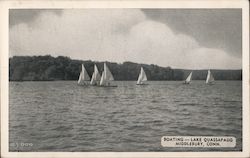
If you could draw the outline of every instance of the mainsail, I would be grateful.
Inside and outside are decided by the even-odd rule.
[[[105,62],[104,65],[104,70],[101,77],[100,84],[102,86],[109,86],[110,85],[110,81],[113,81],[114,79],[112,74],[106,64]]]
[[[185,81],[186,84],[189,84],[191,82],[192,76],[192,71],[188,76]]]
[[[99,83],[98,82],[100,81],[101,77],[98,70],[97,66],[95,64],[94,68],[94,72],[93,72],[90,84],[93,85],[98,85]]]
[[[78,83],[78,84],[83,85],[87,84],[87,82],[85,82],[90,80],[90,78],[83,64],[82,65],[82,69],[79,76]]]
[[[207,78],[206,77],[206,82],[207,84],[212,83],[214,82],[214,78],[211,73],[209,69],[208,71]]]
[[[147,81],[147,77],[145,72],[143,68],[141,66],[141,70],[137,81],[137,84],[143,84],[143,82]]]

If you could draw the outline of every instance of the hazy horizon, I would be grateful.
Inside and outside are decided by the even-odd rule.
[[[154,64],[163,67],[167,67],[185,69],[194,69],[198,70],[205,69],[242,69],[242,56],[241,39],[242,35],[241,16],[241,9],[63,9],[10,9],[10,29],[9,33],[10,39],[10,56],[30,56],[37,55],[66,56],[72,59],[82,60],[103,61],[122,63],[128,61],[137,63]]]

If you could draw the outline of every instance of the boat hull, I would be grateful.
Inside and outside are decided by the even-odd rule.
[[[137,84],[139,83],[135,84],[139,86],[145,86],[150,84],[143,83]]]
[[[78,82],[78,86],[86,87],[87,86],[92,86],[89,84],[81,84],[83,83],[79,84]]]
[[[98,85],[98,87],[119,87],[116,85]]]
[[[211,83],[205,83],[208,85],[214,85],[216,83],[213,82],[209,82]]]
[[[90,86],[100,86],[97,84],[90,84]]]

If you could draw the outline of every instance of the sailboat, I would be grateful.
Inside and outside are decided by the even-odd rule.
[[[142,66],[140,72],[137,82],[137,85],[148,85],[144,82],[147,81],[147,77],[145,72]]]
[[[184,84],[190,84],[191,83],[192,75],[192,71],[188,76],[184,82]]]
[[[111,84],[114,79],[112,74],[106,64],[105,62],[104,65],[104,70],[101,77],[100,84],[101,87],[117,87],[117,85],[113,85]]]
[[[214,82],[214,78],[209,69],[208,72],[206,80],[206,84],[213,84]]]
[[[82,65],[82,69],[79,76],[78,83],[80,85],[88,85],[88,80],[89,82],[90,78],[83,64]]]
[[[94,71],[92,75],[91,82],[90,80],[90,85],[98,85],[100,81],[101,77],[99,73],[98,69],[96,65],[94,65]]]

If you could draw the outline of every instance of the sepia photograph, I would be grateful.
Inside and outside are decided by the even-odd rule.
[[[245,95],[243,77],[249,68],[243,58],[244,54],[243,9],[239,7],[198,8],[139,7],[100,8],[94,7],[58,8],[40,7],[8,8],[8,52],[4,52],[8,58],[6,72],[8,81],[7,124],[7,152],[13,153],[42,152],[97,152],[101,158],[101,152],[118,152],[169,153],[173,152],[182,153],[229,152],[239,153],[243,152],[244,128],[249,130],[249,123],[244,125],[244,105],[249,107],[249,103],[243,105]]]

